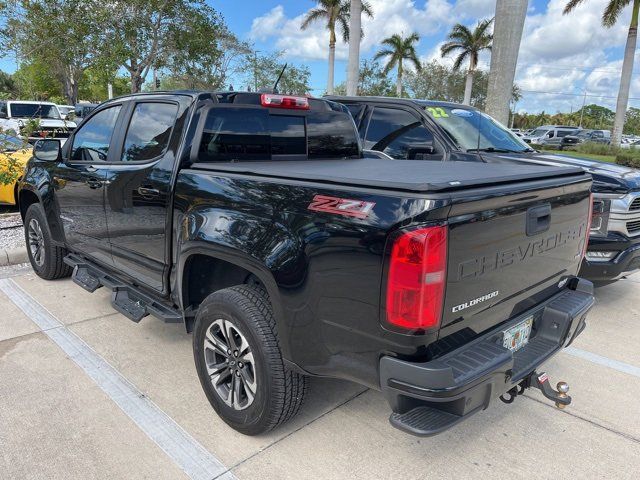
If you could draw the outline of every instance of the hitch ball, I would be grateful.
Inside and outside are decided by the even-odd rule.
[[[558,392],[558,397],[562,399],[566,399],[568,396],[569,389],[569,385],[565,382],[561,381],[562,382],[558,382],[556,387]],[[560,409],[564,409],[566,406],[566,404],[556,401],[555,403],[556,407]]]

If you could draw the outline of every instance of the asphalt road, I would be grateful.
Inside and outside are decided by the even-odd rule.
[[[167,325],[149,316],[137,325],[112,310],[106,289],[90,295],[68,280],[45,283],[23,266],[0,270],[0,479],[142,479],[223,478],[227,479],[386,478],[569,478],[573,479],[638,478],[640,466],[640,274],[597,291],[598,303],[590,316],[588,328],[571,350],[555,357],[545,367],[553,382],[568,381],[574,401],[566,411],[558,411],[534,389],[509,406],[498,403],[440,436],[424,439],[408,436],[388,425],[389,408],[381,394],[343,381],[312,379],[308,401],[294,421],[267,435],[246,438],[227,427],[212,411],[198,383],[191,352],[191,339],[180,325]]]

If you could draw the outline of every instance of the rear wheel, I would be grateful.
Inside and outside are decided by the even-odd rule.
[[[27,251],[29,259],[33,269],[37,275],[44,279],[51,280],[70,276],[72,272],[71,268],[62,261],[68,252],[65,248],[54,245],[51,238],[51,234],[41,205],[36,203],[29,207],[24,219],[25,237]]]
[[[210,403],[221,418],[234,429],[249,436],[266,432],[286,421],[297,413],[303,401],[307,386],[307,378],[289,370],[284,364],[279,346],[271,304],[264,290],[246,285],[240,285],[215,292],[207,297],[199,308],[193,338],[194,357],[200,381]]]

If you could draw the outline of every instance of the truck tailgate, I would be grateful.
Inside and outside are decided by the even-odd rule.
[[[468,329],[477,334],[513,317],[554,294],[560,289],[562,281],[577,274],[586,242],[590,207],[590,183],[585,176],[577,176],[573,182],[558,179],[555,184],[548,180],[530,184],[526,189],[516,186],[501,192],[497,191],[488,198],[479,191],[465,191],[460,198],[454,198],[449,217],[449,240],[447,284],[440,335],[442,337],[459,330]]]

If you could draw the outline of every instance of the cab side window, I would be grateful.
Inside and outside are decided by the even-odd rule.
[[[118,105],[104,109],[91,118],[81,126],[74,136],[70,159],[76,161],[103,162],[107,160],[111,138],[122,106]]]
[[[433,134],[427,129],[419,118],[406,111],[392,108],[376,107],[371,116],[365,139],[365,148],[383,152],[395,159],[413,159],[442,160],[441,150],[436,146]]]
[[[178,109],[177,105],[168,103],[139,103],[135,107],[126,136],[121,160],[124,162],[143,161],[154,159],[164,154],[168,146]]]

